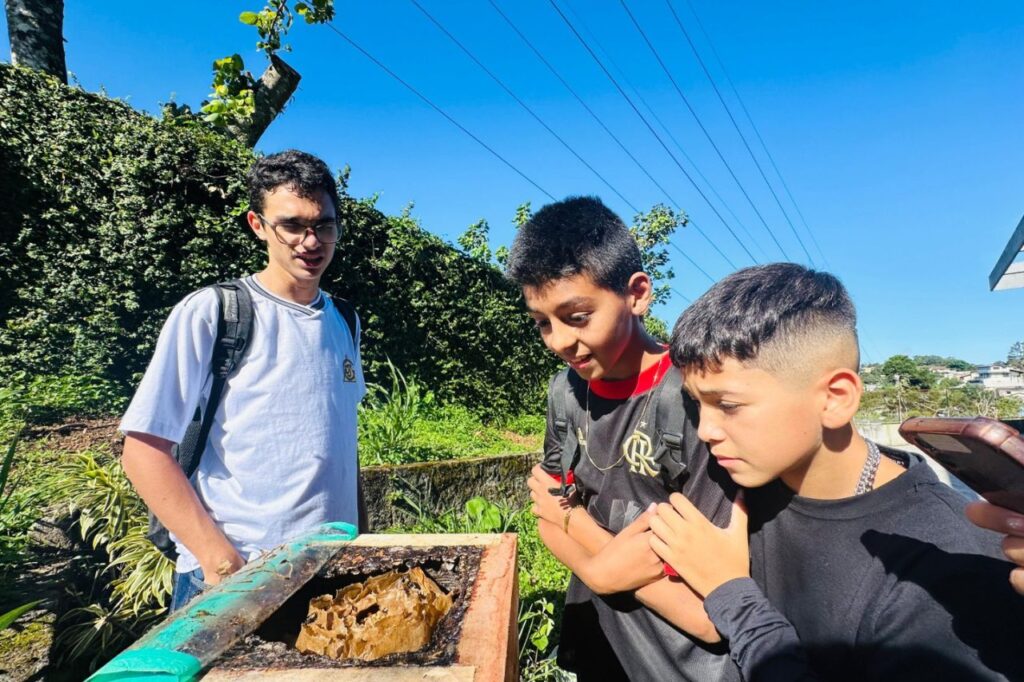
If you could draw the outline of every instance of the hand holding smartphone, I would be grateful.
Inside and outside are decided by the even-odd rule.
[[[918,418],[907,419],[898,429],[902,437],[920,449],[991,503],[1024,514],[1024,439],[1017,430],[999,421],[985,417],[967,418]]]

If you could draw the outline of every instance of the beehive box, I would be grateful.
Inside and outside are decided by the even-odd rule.
[[[314,534],[279,550],[194,599],[190,604],[94,676],[94,680],[127,679],[173,668],[177,661],[163,662],[167,656],[181,660],[177,680],[202,679],[214,682],[249,680],[311,681],[448,680],[463,682],[509,682],[518,679],[516,536],[512,534],[364,535],[347,542],[326,534]],[[311,599],[392,570],[404,570],[418,566],[452,598],[452,607],[438,624],[428,644],[418,651],[386,656],[375,661],[337,660],[322,655],[301,653],[293,648]]]
[[[203,679],[213,682],[256,679],[289,681],[448,680],[494,682],[518,679],[516,615],[518,608],[514,535],[364,535],[340,549],[330,562],[277,610],[256,632],[225,653]],[[439,625],[428,647],[409,654],[393,654],[374,662],[338,661],[323,656],[302,654],[291,647],[312,597],[330,592],[358,580],[390,570],[419,566],[454,598],[452,608]]]

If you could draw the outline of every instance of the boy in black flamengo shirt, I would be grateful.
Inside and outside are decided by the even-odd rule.
[[[670,350],[674,363],[682,368],[686,389],[700,404],[699,434],[735,482],[745,487],[746,512],[739,503],[726,530],[714,526],[682,496],[673,495],[651,520],[653,549],[705,598],[704,605],[748,682],[808,680],[1024,680],[1024,661],[1019,640],[1024,629],[1024,601],[1006,581],[1012,565],[1000,559],[999,536],[971,525],[964,517],[965,499],[939,481],[919,456],[881,448],[859,436],[852,422],[861,397],[855,311],[846,291],[834,276],[781,262],[739,271],[719,282],[683,313],[674,330]]]
[[[535,468],[529,482],[541,539],[557,558],[574,572],[566,598],[558,663],[576,672],[580,680],[736,680],[739,676],[695,594],[677,578],[666,577],[664,564],[649,548],[648,508],[674,491],[682,492],[711,519],[727,522],[732,484],[697,438],[693,412],[685,410],[680,378],[671,366],[666,349],[646,333],[642,318],[651,303],[652,281],[643,271],[639,249],[622,221],[596,198],[571,198],[542,208],[517,234],[507,263],[508,276],[523,288],[525,301],[547,347],[570,365],[551,381],[544,463]],[[575,494],[560,496],[564,461],[566,478],[574,481]]]

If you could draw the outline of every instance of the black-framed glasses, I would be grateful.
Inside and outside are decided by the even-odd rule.
[[[277,238],[281,243],[291,247],[297,246],[305,239],[310,230],[321,244],[331,244],[337,242],[340,236],[340,225],[337,218],[329,218],[320,220],[313,224],[302,221],[290,219],[281,221],[275,223],[268,220],[258,212],[257,215],[263,223],[271,228]]]

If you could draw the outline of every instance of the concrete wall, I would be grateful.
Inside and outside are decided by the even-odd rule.
[[[377,531],[401,523],[410,523],[415,517],[412,507],[419,507],[425,514],[436,514],[451,510],[462,511],[467,500],[480,495],[495,503],[503,503],[516,507],[524,505],[529,498],[526,480],[533,465],[540,461],[541,454],[497,456],[410,464],[390,467],[368,467],[363,469],[364,489],[371,529]]]

